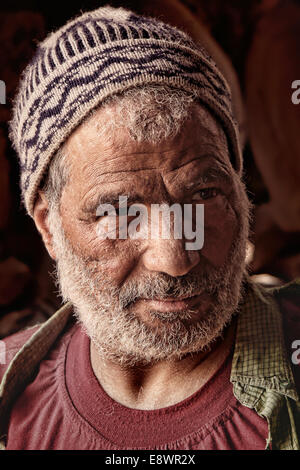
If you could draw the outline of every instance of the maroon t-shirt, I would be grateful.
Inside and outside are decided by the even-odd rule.
[[[100,385],[92,369],[90,359],[90,340],[78,325],[74,325],[58,340],[46,358],[41,362],[39,370],[33,382],[29,385],[18,399],[12,411],[8,432],[7,449],[80,449],[84,450],[157,449],[191,450],[204,449],[264,449],[268,432],[266,420],[258,416],[256,412],[240,404],[234,396],[230,376],[232,353],[230,353],[222,365],[206,384],[190,397],[175,405],[155,410],[135,410],[122,405],[110,398]],[[29,334],[25,332],[16,335],[13,341],[22,340],[22,336]]]

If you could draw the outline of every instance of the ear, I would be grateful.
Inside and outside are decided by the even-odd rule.
[[[37,228],[41,235],[47,250],[51,258],[55,260],[56,258],[55,252],[53,247],[53,243],[52,236],[49,230],[47,217],[48,215],[48,211],[49,207],[48,202],[43,192],[39,191],[38,193],[38,197],[35,204],[33,213],[33,217]]]

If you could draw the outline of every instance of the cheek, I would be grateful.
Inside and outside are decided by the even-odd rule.
[[[113,285],[120,286],[134,267],[137,261],[137,255],[134,243],[130,240],[101,240],[97,235],[95,224],[72,224],[72,228],[66,224],[64,228],[67,237],[70,241],[75,252],[82,257],[87,258],[89,263],[99,262],[99,269],[107,278],[111,279]]]
[[[238,222],[236,214],[225,197],[220,196],[214,203],[205,205],[204,234],[204,245],[201,253],[215,266],[221,266],[226,260],[237,230],[237,224]]]

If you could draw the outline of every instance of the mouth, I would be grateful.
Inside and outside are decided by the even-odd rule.
[[[150,309],[156,310],[161,312],[182,311],[189,309],[196,306],[203,299],[204,295],[202,294],[196,294],[198,295],[190,296],[173,297],[163,298],[143,299],[139,300]]]

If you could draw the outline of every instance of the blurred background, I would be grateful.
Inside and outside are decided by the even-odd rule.
[[[300,79],[300,0],[225,0],[184,0],[102,1],[74,0],[70,3],[27,1],[11,1],[0,6],[0,79],[6,83],[6,104],[0,104],[0,338],[32,324],[45,320],[56,310],[60,303],[51,274],[53,266],[30,217],[26,215],[20,199],[18,166],[16,157],[9,141],[7,124],[11,115],[12,102],[21,73],[34,53],[37,44],[51,31],[55,30],[76,15],[103,5],[124,6],[137,12],[155,16],[184,30],[205,46],[229,82],[232,92],[234,109],[238,121],[244,158],[245,178],[249,197],[254,205],[254,210],[249,248],[249,269],[255,279],[268,285],[275,285],[290,281],[300,276],[300,138],[300,106],[292,103],[292,82]]]

